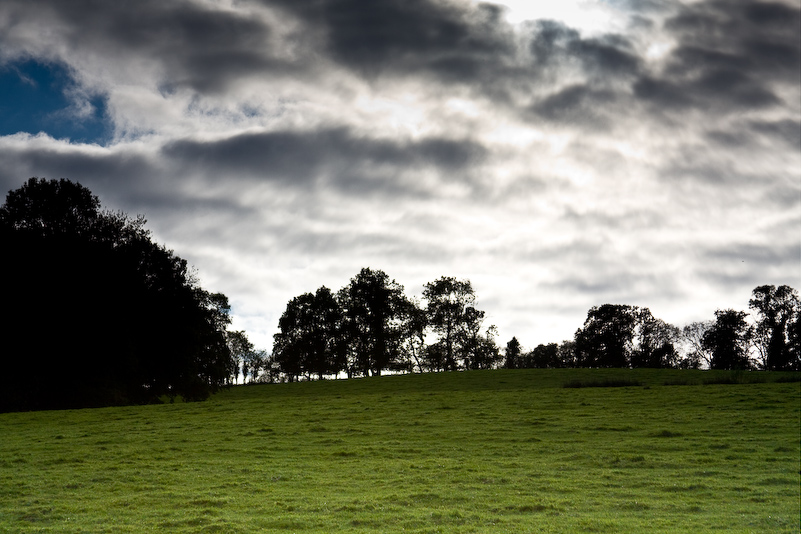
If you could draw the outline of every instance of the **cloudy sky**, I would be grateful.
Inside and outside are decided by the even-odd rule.
[[[798,2],[736,0],[519,0],[496,4],[462,0],[148,0],[127,3],[95,0],[4,0],[0,5],[0,191],[16,190],[28,177],[68,178],[88,186],[107,208],[146,216],[154,237],[194,265],[205,288],[226,293],[232,302],[236,328],[245,329],[258,346],[268,349],[287,300],[323,285],[338,290],[363,267],[381,269],[418,297],[424,284],[444,275],[471,280],[489,322],[498,325],[502,345],[515,335],[525,347],[571,338],[593,304],[618,303],[647,306],[657,316],[678,325],[712,317],[716,308],[746,309],[751,290],[761,284],[788,284],[801,290],[801,13]]]

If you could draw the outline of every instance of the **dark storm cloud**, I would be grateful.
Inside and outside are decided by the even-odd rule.
[[[98,55],[135,64],[143,60],[162,64],[162,87],[166,90],[187,86],[202,92],[220,92],[239,78],[261,72],[288,72],[296,70],[291,63],[278,58],[271,50],[272,29],[263,20],[231,11],[210,9],[192,2],[147,0],[132,2],[109,2],[94,0],[75,0],[68,2],[45,0],[34,2],[10,0],[1,8],[8,14],[5,31],[12,44],[16,30],[40,20],[49,34],[60,34],[59,39],[66,46],[65,61],[78,54]]]
[[[694,107],[704,109],[732,110],[757,109],[781,104],[782,100],[776,90],[776,83],[797,84],[801,54],[801,43],[798,32],[801,12],[798,8],[775,3],[710,1],[682,6],[680,13],[667,21],[665,27],[678,41],[678,45],[671,53],[662,75],[646,74],[634,86],[635,96],[663,108],[678,110]]]
[[[605,107],[620,100],[620,96],[617,92],[605,89],[596,89],[588,85],[572,85],[544,98],[532,106],[530,110],[540,117],[552,121],[570,123],[580,122],[587,126],[601,126],[605,122],[602,117],[602,112]]]
[[[787,144],[789,148],[801,150],[801,121],[786,119],[777,121],[754,121],[750,122],[750,126],[753,130],[769,137],[773,140],[776,140]]]
[[[321,0],[310,2],[276,0],[265,2],[266,5],[280,5],[318,28],[327,38],[328,49],[334,60],[369,77],[384,73],[434,73],[442,78],[462,82],[473,80],[493,66],[491,59],[514,54],[514,46],[509,26],[502,19],[502,11],[497,5],[481,4],[474,8],[429,0]]]
[[[773,148],[777,142],[787,146],[788,148],[801,150],[801,121],[786,119],[777,121],[755,120],[737,122],[734,128],[723,130],[710,130],[706,135],[707,139],[717,144],[733,148],[754,148],[767,145]]]
[[[712,108],[739,109],[762,108],[781,103],[781,101],[768,84],[744,72],[732,69],[706,70],[696,77],[682,82],[644,77],[635,84],[634,92],[637,97],[658,105],[662,108],[677,110],[690,107],[698,107],[708,110]]]
[[[166,93],[185,86],[201,93],[219,93],[244,79],[262,76],[302,78],[321,74],[326,68],[320,62],[325,59],[371,79],[386,76],[428,76],[446,84],[460,83],[501,103],[513,103],[512,93],[530,90],[533,100],[526,104],[546,119],[576,121],[574,114],[564,112],[573,102],[580,106],[604,105],[613,90],[626,100],[632,96],[661,110],[766,108],[781,103],[775,82],[797,83],[801,45],[798,38],[799,9],[782,4],[712,1],[681,5],[679,11],[664,26],[678,41],[663,71],[653,71],[628,37],[610,34],[587,38],[560,22],[542,20],[527,24],[522,35],[528,45],[520,48],[520,40],[497,6],[447,3],[434,0],[262,0],[267,10],[289,14],[294,30],[281,32],[267,16],[247,16],[243,11],[214,9],[196,3],[147,0],[135,3],[77,0],[70,2],[8,0],[2,8],[8,16],[4,33],[13,36],[16,28],[38,19],[48,21],[48,31],[59,33],[67,48],[60,54],[99,54],[135,63],[144,60],[160,66],[159,85]],[[572,72],[585,77],[565,89],[558,80]],[[648,12],[658,11],[658,4],[652,2]],[[547,91],[546,79],[557,93]]]
[[[108,151],[87,151],[55,142],[21,148],[0,146],[0,160],[4,163],[0,171],[0,191],[3,199],[8,191],[19,188],[27,179],[33,176],[50,179],[64,178],[84,184],[101,197],[104,206],[135,211],[157,209],[164,206],[174,207],[184,204],[189,200],[177,192],[174,184],[164,179],[165,174],[163,166],[147,155],[127,150]]]
[[[314,183],[325,175],[331,175],[335,187],[362,192],[379,187],[395,190],[392,185],[383,181],[371,184],[365,173],[366,168],[373,169],[373,176],[382,176],[381,169],[392,168],[392,174],[426,168],[434,168],[447,174],[462,171],[466,175],[470,167],[480,164],[489,154],[483,146],[468,140],[432,138],[415,141],[406,141],[371,138],[357,135],[347,128],[331,128],[307,132],[286,131],[242,134],[216,141],[178,140],[170,142],[162,150],[164,155],[184,166],[228,176],[258,177],[294,185]]]
[[[29,147],[24,149],[0,147],[0,161],[5,162],[0,171],[0,177],[3,187],[14,188],[18,187],[30,176],[20,176],[21,169],[35,169],[38,175],[49,178],[66,178],[78,181],[104,182],[111,180],[119,180],[120,184],[132,183],[144,176],[151,176],[156,170],[152,162],[142,155],[131,153],[107,153],[100,154],[77,150],[66,150],[62,147],[49,146],[51,147]]]
[[[641,69],[641,60],[637,56],[630,41],[623,36],[611,34],[584,40],[577,31],[557,21],[542,20],[534,22],[531,37],[530,51],[537,67],[546,67],[563,66],[565,62],[574,62],[582,65],[585,72],[591,75],[616,76],[635,74]]]

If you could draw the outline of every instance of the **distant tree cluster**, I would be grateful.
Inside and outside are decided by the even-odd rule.
[[[485,313],[475,308],[475,293],[470,282],[445,276],[425,285],[423,296],[425,307],[405,296],[403,287],[382,271],[364,268],[336,293],[322,286],[313,293],[306,293],[290,300],[279,321],[279,331],[275,336],[272,356],[266,364],[266,372],[260,379],[270,381],[321,378],[345,374],[349,377],[379,375],[384,371],[411,372],[495,368],[502,357],[494,340],[495,327],[483,328]],[[437,342],[426,344],[426,333],[435,333]]]
[[[756,313],[756,323],[749,325],[745,311],[717,310],[714,321],[692,322],[681,329],[653,316],[648,308],[610,303],[592,307],[572,340],[541,345],[525,352],[515,336],[507,343],[503,355],[495,341],[496,327],[483,328],[485,313],[475,308],[475,294],[470,282],[446,276],[424,285],[423,304],[404,295],[402,286],[380,271],[365,268],[336,294],[326,287],[292,298],[281,318],[271,357],[262,358],[264,374],[252,374],[252,381],[291,381],[345,375],[349,377],[379,375],[383,372],[423,372],[498,368],[661,368],[801,371],[799,319],[801,314],[797,292],[788,286],[760,286],[754,290],[750,306]],[[434,335],[434,342],[426,342],[429,335]]]
[[[142,216],[134,218],[100,209],[100,200],[86,188],[72,181],[30,178],[20,189],[10,192],[0,210],[0,241],[3,253],[0,271],[5,318],[2,323],[0,411],[82,407],[155,402],[162,398],[202,399],[231,381],[237,371],[227,327],[230,323],[228,298],[219,293],[210,293],[199,286],[183,259],[153,241]]]
[[[737,370],[801,371],[801,308],[797,292],[789,286],[762,285],[753,290],[749,306],[756,313],[753,325],[747,321],[748,313],[729,309],[715,311],[715,320],[690,323],[681,329],[654,317],[648,309],[634,306],[607,304],[589,309],[583,328],[577,330],[573,340],[539,346],[525,354],[516,338],[507,343],[504,368],[608,367],[647,368],[701,368]]]
[[[525,352],[515,336],[507,344],[503,355],[495,341],[496,327],[483,328],[485,313],[475,308],[475,294],[470,282],[445,276],[423,286],[423,304],[404,295],[402,286],[380,271],[365,268],[336,294],[326,287],[291,299],[279,322],[272,355],[264,360],[266,373],[252,376],[254,381],[291,381],[345,375],[349,377],[379,375],[383,372],[419,372],[503,368],[683,368],[801,370],[799,323],[801,308],[796,291],[788,286],[760,286],[754,290],[751,305],[758,317],[753,325],[746,322],[747,313],[730,310],[717,310],[714,321],[694,322],[681,329],[653,316],[649,308],[611,304],[592,307],[572,340],[541,345]],[[434,342],[426,342],[429,335],[434,335]]]

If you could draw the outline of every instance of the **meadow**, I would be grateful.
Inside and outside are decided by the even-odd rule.
[[[203,402],[98,409],[0,414],[0,532],[127,533],[169,532],[190,533],[302,532],[349,533],[522,533],[615,532],[648,533],[725,532],[744,533],[799,533],[801,390],[798,374],[647,370],[500,370],[378,377],[352,380],[233,387]]]

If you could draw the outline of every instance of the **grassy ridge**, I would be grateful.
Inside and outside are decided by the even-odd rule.
[[[204,403],[0,415],[0,532],[509,532],[798,532],[801,387],[799,382],[744,383],[755,379],[786,379],[789,375],[745,373],[739,375],[681,371],[523,370],[382,377],[367,379],[233,388]],[[612,381],[638,383],[636,387],[562,387],[571,382],[586,385]],[[709,380],[735,384],[706,384]]]

